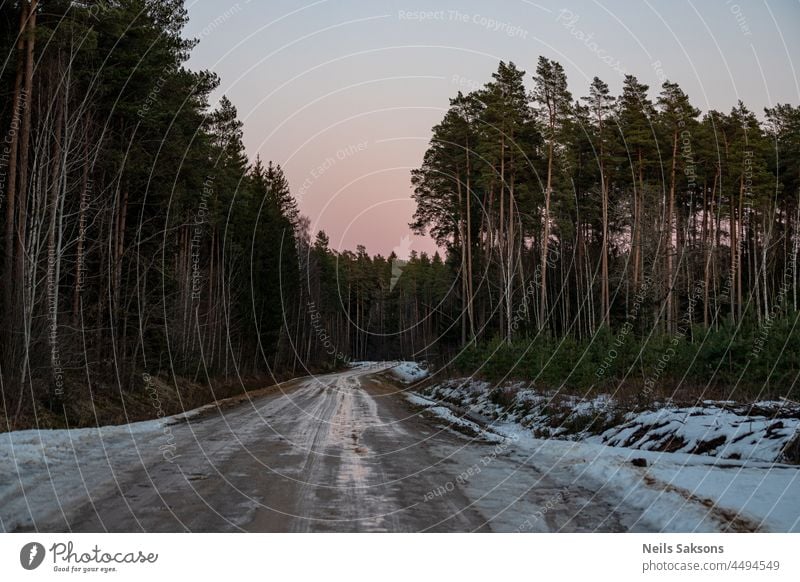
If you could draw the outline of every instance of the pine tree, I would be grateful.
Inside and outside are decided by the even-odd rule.
[[[544,195],[543,224],[541,239],[540,284],[539,328],[543,329],[547,322],[547,273],[551,218],[550,212],[552,195],[554,158],[557,152],[567,117],[570,113],[572,98],[568,89],[566,76],[561,64],[540,56],[534,79],[535,85],[532,95],[546,144],[547,176]]]
[[[592,128],[594,135],[594,144],[599,174],[601,205],[601,247],[600,251],[601,271],[601,317],[603,324],[610,325],[610,302],[608,258],[609,250],[609,206],[610,172],[611,162],[610,157],[613,147],[610,143],[612,133],[609,126],[615,103],[615,99],[611,95],[607,84],[595,77],[591,84],[589,97],[585,98],[592,123]]]
[[[630,183],[632,191],[631,212],[631,244],[632,284],[634,291],[638,291],[644,271],[642,244],[645,179],[655,148],[654,122],[655,110],[652,102],[648,97],[649,86],[641,83],[633,75],[626,75],[623,85],[623,92],[617,102],[617,111],[616,118],[620,136],[625,149],[619,157],[621,163],[632,169]],[[624,183],[628,183],[626,171],[618,177]]]
[[[504,299],[504,306],[501,333],[508,343],[512,341],[515,279],[521,268],[519,253],[522,236],[522,222],[519,206],[520,200],[525,198],[532,173],[532,152],[536,144],[536,134],[523,80],[526,72],[519,69],[512,62],[505,64],[502,60],[492,80],[481,93],[480,97],[484,105],[480,120],[482,135],[479,151],[482,162],[481,166],[482,182],[490,192],[490,200],[497,200],[499,207],[496,230],[497,255],[502,277],[501,295]]]
[[[683,158],[680,149],[683,143],[687,143],[691,149],[691,132],[695,125],[695,118],[701,113],[689,103],[689,99],[677,84],[667,81],[662,86],[662,91],[658,99],[659,111],[658,121],[669,143],[669,156],[664,156],[668,165],[668,179],[667,192],[664,207],[665,227],[663,237],[665,257],[665,288],[664,315],[667,331],[673,331],[676,327],[677,314],[675,296],[679,266],[676,268],[675,260],[676,255],[681,261],[683,257],[680,246],[681,239],[680,224],[677,224],[677,211],[676,204],[682,201],[677,200],[678,178],[677,172]],[[691,150],[687,154],[691,155]]]

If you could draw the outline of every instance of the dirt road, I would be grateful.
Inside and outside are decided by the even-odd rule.
[[[73,466],[60,464],[58,470],[91,475],[94,484],[65,504],[58,497],[60,486],[52,486],[51,501],[39,490],[32,508],[33,525],[17,529],[49,531],[253,531],[288,532],[323,531],[613,531],[647,529],[638,522],[641,513],[621,505],[612,492],[576,478],[550,455],[540,456],[518,448],[512,439],[492,441],[463,435],[445,427],[443,421],[421,412],[394,386],[369,369],[353,369],[346,372],[291,381],[269,393],[232,407],[220,407],[169,427],[168,431],[131,432],[129,453],[114,453],[124,449],[118,441],[106,449],[106,461],[91,463],[80,453],[74,454]],[[167,438],[171,444],[169,455],[163,455]]]

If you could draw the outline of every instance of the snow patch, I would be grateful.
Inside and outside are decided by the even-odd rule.
[[[765,401],[745,406],[731,402],[705,401],[702,405],[686,407],[655,403],[653,410],[624,411],[611,396],[603,395],[586,398],[556,392],[544,393],[520,383],[511,383],[496,388],[481,380],[455,379],[425,388],[423,395],[437,403],[447,403],[485,417],[496,423],[514,425],[536,437],[590,442],[649,451],[690,453],[732,460],[747,460],[771,462],[787,462],[784,452],[792,441],[800,437],[800,407],[787,402]]]
[[[701,454],[727,459],[769,461],[781,461],[786,446],[796,434],[800,434],[800,420],[788,417],[742,416],[730,410],[719,408],[715,403],[702,406],[679,408],[670,407],[636,414],[628,421],[606,431],[596,439],[606,444],[646,450],[679,452]]]
[[[175,442],[170,428],[173,423],[184,420],[195,412],[125,425],[94,428],[48,430],[25,430],[0,434],[0,530],[9,532],[21,527],[35,526],[33,515],[42,515],[43,508],[52,505],[55,494],[61,507],[66,507],[82,499],[91,498],[91,493],[114,479],[110,459],[130,459],[131,466],[141,465],[144,458],[153,459],[164,456]],[[62,513],[60,507],[52,507],[52,514]]]
[[[390,373],[398,380],[405,384],[411,384],[426,378],[429,374],[428,369],[421,364],[416,362],[405,361],[399,363],[390,369]]]
[[[447,427],[460,433],[482,438],[482,439],[493,442],[501,442],[505,440],[506,436],[488,430],[479,424],[462,416],[457,414],[452,410],[446,406],[441,405],[418,394],[414,393],[406,393],[406,399],[412,404],[425,408],[425,412],[432,414],[445,423]]]

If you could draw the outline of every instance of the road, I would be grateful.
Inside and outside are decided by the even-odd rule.
[[[219,406],[169,427],[169,431],[131,433],[129,446],[107,446],[102,464],[76,452],[71,466],[61,464],[50,470],[78,472],[87,485],[79,495],[67,496],[65,485],[39,486],[31,523],[17,530],[93,532],[248,531],[279,532],[534,531],[612,531],[647,530],[636,510],[625,506],[613,493],[573,475],[551,455],[537,455],[517,447],[513,440],[493,442],[460,434],[409,403],[399,388],[371,370],[356,369],[334,374],[295,380],[235,406]],[[167,437],[173,445],[169,463],[160,452]]]

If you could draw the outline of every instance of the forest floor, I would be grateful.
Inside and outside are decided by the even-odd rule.
[[[43,429],[79,428],[125,424],[176,415],[199,407],[273,386],[293,377],[290,371],[275,375],[270,374],[218,377],[207,380],[182,376],[171,376],[167,371],[157,374],[137,374],[129,387],[121,388],[113,371],[96,375],[91,385],[87,383],[85,375],[66,375],[64,397],[59,402],[37,401],[33,407],[28,399],[21,410],[9,410],[7,416],[0,407],[0,432],[37,427]],[[46,388],[31,392],[46,393]],[[106,381],[98,381],[96,377],[105,377]],[[300,374],[308,374],[303,369]]]
[[[399,380],[409,385],[433,406],[449,408],[451,414],[465,418],[478,418],[488,425],[515,426],[539,438],[579,441],[658,452],[677,452],[717,457],[721,459],[789,463],[800,463],[800,404],[783,399],[743,403],[727,400],[697,400],[693,402],[679,402],[673,399],[655,400],[646,404],[633,405],[628,401],[621,401],[609,394],[576,395],[562,390],[542,391],[520,382],[508,382],[499,386],[475,378],[418,379],[413,383]]]

